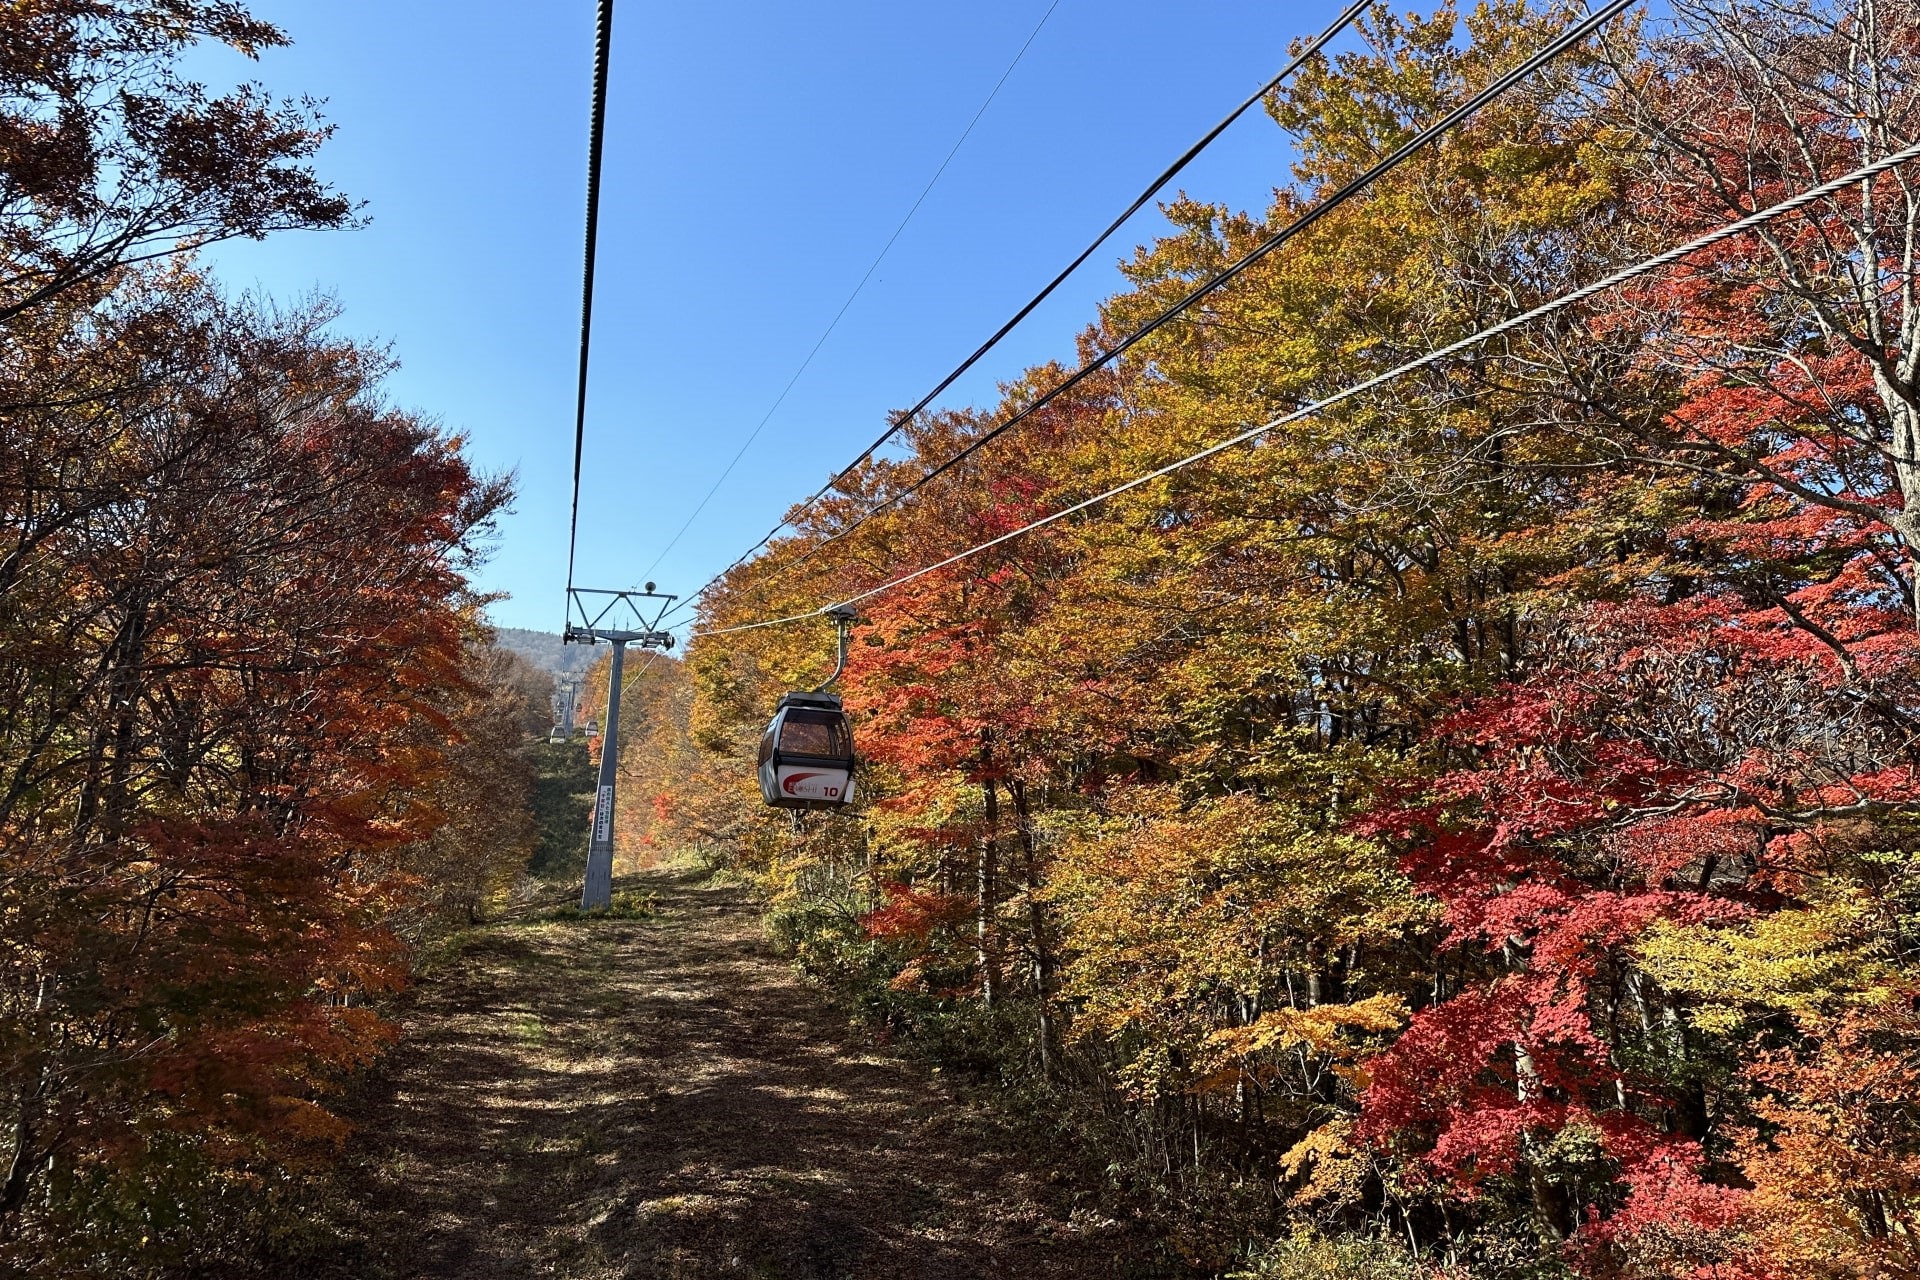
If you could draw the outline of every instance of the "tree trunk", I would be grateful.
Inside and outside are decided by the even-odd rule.
[[[13,1129],[13,1152],[5,1183],[0,1185],[0,1240],[11,1239],[16,1233],[19,1215],[28,1197],[32,1170],[38,1164],[40,1155],[36,1142],[37,1135],[34,1117],[38,1105],[40,1085],[36,1085],[20,1097]]]
[[[1015,807],[1017,831],[1022,851],[1037,1011],[1037,1032],[1041,1074],[1044,1079],[1053,1079],[1054,1030],[1051,1012],[1051,992],[1055,965],[1047,935],[1047,924],[1040,892],[1042,886],[1030,818],[1030,809],[1024,784],[1017,779],[1009,779],[1006,784]]]
[[[996,786],[990,777],[982,782],[986,831],[978,850],[977,873],[976,945],[983,1004],[991,1008],[997,999],[1000,982],[999,967],[993,921],[997,892],[999,806]]]

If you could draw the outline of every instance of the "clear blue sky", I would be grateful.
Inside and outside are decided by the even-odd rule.
[[[1048,6],[1049,0],[928,3],[620,0],[615,27],[578,579],[582,586],[628,587],[651,562],[775,398]],[[319,159],[324,176],[368,206],[366,230],[286,235],[217,251],[222,278],[287,299],[324,289],[343,303],[345,332],[390,343],[401,363],[392,398],[466,433],[483,468],[517,472],[519,497],[483,577],[498,623],[557,631],[562,622],[594,0],[257,0],[256,11],[286,28],[295,46],[269,53],[251,74],[276,93],[319,96],[338,131]],[[1335,0],[1062,0],[1017,70],[826,347],[706,512],[654,575],[663,590],[692,591],[882,429],[885,411],[912,403],[1058,269],[1169,160],[1284,62],[1288,40],[1326,25]],[[1073,336],[1120,281],[1114,262],[1164,225],[1150,208],[948,400],[981,403],[1027,363],[1071,354]],[[1214,145],[1181,181],[1193,195],[1258,208],[1287,174],[1281,133],[1257,111]],[[245,74],[240,58],[223,54],[199,61],[214,76]]]

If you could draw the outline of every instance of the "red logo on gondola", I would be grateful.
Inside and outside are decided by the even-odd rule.
[[[782,790],[789,795],[801,795],[796,789],[796,785],[811,779],[828,775],[817,773],[797,773],[788,776],[781,783]],[[835,787],[821,787],[827,798],[837,798],[839,794],[839,788]]]

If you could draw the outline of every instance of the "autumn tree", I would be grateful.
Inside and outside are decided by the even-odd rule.
[[[0,322],[10,321],[77,288],[100,295],[120,268],[237,236],[258,238],[278,229],[344,226],[352,217],[351,204],[320,181],[308,164],[327,134],[309,102],[280,103],[254,84],[218,95],[181,74],[180,57],[198,41],[216,41],[249,58],[287,42],[281,31],[230,0],[26,0],[0,12]]]
[[[1629,443],[1649,448],[1665,467],[1747,486],[1736,538],[1765,535],[1836,548],[1835,531],[1850,530],[1853,554],[1819,572],[1826,580],[1816,593],[1789,579],[1773,584],[1803,628],[1818,636],[1830,602],[1899,600],[1913,610],[1912,563],[1920,544],[1920,441],[1914,384],[1920,364],[1920,319],[1913,300],[1920,215],[1906,170],[1897,168],[1724,245],[1622,297],[1611,335],[1635,347],[1638,409],[1607,414]],[[1665,242],[1679,241],[1911,147],[1920,137],[1920,67],[1913,42],[1920,16],[1908,3],[1861,2],[1804,5],[1689,3],[1675,8],[1673,24],[1642,62],[1622,71],[1611,109],[1640,137],[1634,191],[1637,218]]]
[[[1907,145],[1912,18],[1904,8],[1689,5],[1617,27],[1533,77],[1035,417],[931,483],[919,481],[1068,372],[1041,366],[1007,382],[996,405],[906,423],[907,458],[864,464],[705,597],[685,728],[704,783],[668,794],[765,877],[808,965],[852,985],[895,1026],[975,1028],[959,1059],[1007,1078],[1051,1052],[1049,1089],[1178,1222],[1180,1247],[1206,1268],[1232,1267],[1238,1242],[1308,1213],[1331,1232],[1389,1233],[1452,1274],[1635,1276],[1902,1275],[1910,1266],[1914,1141],[1910,852],[1915,806],[1909,307],[1912,203],[1899,168],[1661,272],[1113,499],[1094,512],[891,587],[895,578],[1292,410]],[[1311,62],[1267,104],[1298,159],[1268,210],[1241,212],[1182,195],[1080,342],[1090,359],[1565,29],[1563,9],[1502,3],[1365,19],[1363,49]],[[858,815],[796,828],[755,814],[747,759],[773,698],[817,667],[826,625],[728,629],[872,591],[844,686],[866,763]],[[994,1016],[1031,998],[1044,1014],[1010,1042]]]
[[[381,360],[325,332],[326,312],[275,314],[228,301],[189,272],[139,275],[45,357],[83,381],[97,362],[114,394],[46,404],[6,418],[18,484],[5,490],[4,792],[0,794],[0,913],[6,918],[0,1080],[9,1119],[0,1223],[11,1256],[56,1262],[65,1247],[106,1248],[117,1231],[171,1239],[208,1200],[184,1187],[338,1131],[314,1100],[337,1069],[366,1059],[387,1034],[364,1000],[403,977],[405,957],[387,923],[418,881],[403,857],[446,821],[428,795],[452,743],[470,726],[448,694],[466,688],[463,568],[505,491],[468,470],[456,441],[376,403]]]
[[[444,689],[439,718],[419,721],[420,746],[439,759],[419,780],[416,802],[431,809],[438,824],[422,844],[401,850],[397,870],[419,883],[417,917],[401,927],[411,937],[477,923],[503,901],[532,858],[536,836],[532,797],[535,770],[527,751],[534,734],[546,735],[550,721],[551,678],[516,654],[493,645],[488,630],[474,624],[464,639],[464,678]]]

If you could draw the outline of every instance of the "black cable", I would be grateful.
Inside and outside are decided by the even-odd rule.
[[[1308,228],[1461,122],[1632,5],[1638,0],[1613,0],[1571,28],[1535,54],[1357,176],[1229,266],[1002,423],[979,436],[908,486],[809,549],[795,564],[803,563],[824,547],[847,536],[872,519],[894,507],[1074,387]]]
[[[1282,83],[1364,12],[1374,0],[1356,0],[1279,71],[1210,129],[1155,178],[1091,243],[994,333],[910,409],[895,417],[889,428],[799,505],[801,511],[813,505],[850,473],[865,462],[987,354],[1039,306],[1131,218],[1223,132]],[[766,545],[791,521],[784,519],[706,585],[710,586]]]
[[[1325,216],[1461,122],[1637,1],[1611,0],[1607,5],[1568,29],[1550,43],[1362,173],[1337,188],[1312,209],[1273,234],[1255,248],[1039,398],[932,469],[904,489],[808,549],[793,564],[803,564],[828,545],[846,537],[873,518],[888,511],[1087,378]],[[688,606],[776,535],[785,522],[687,599]]]
[[[675,547],[718,491],[792,391],[933,190],[1053,14],[1062,0],[1053,0],[921,192],[775,400],[690,515],[640,577],[645,579]],[[1364,5],[1372,0],[1357,0]]]
[[[739,633],[830,615],[1066,519],[1117,496],[1258,439],[1280,427],[1323,413],[1326,409],[1472,349],[1672,264],[1905,164],[1920,161],[1920,142],[1838,177],[1623,268],[1427,353],[1140,475],[928,565],[884,581],[844,599],[805,612],[697,632],[693,638]]]
[[[567,583],[569,593],[573,584],[576,552],[588,379],[599,204],[609,60],[613,15],[613,0],[600,0],[597,20],[589,150],[581,327]]]

